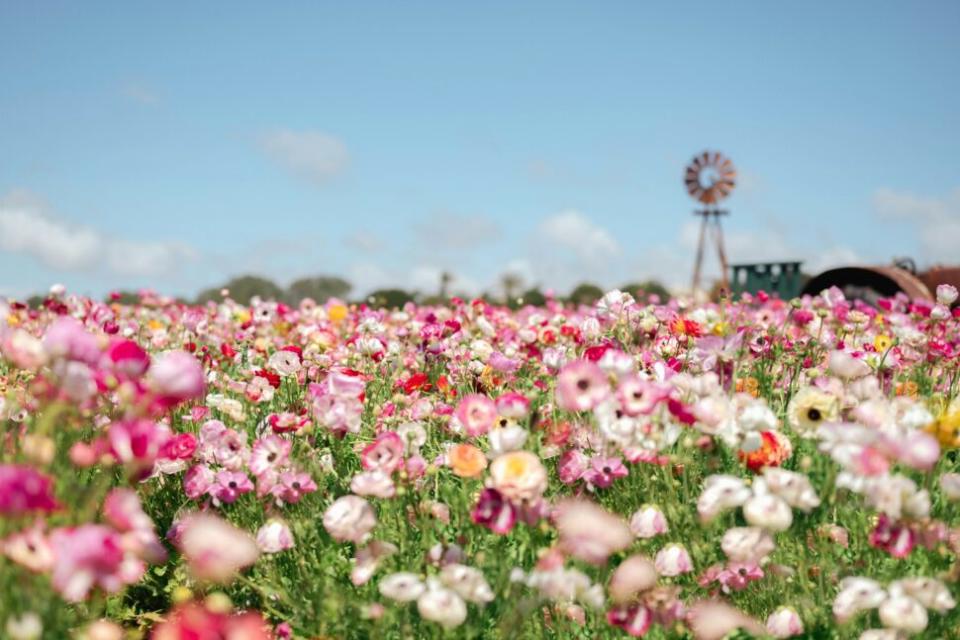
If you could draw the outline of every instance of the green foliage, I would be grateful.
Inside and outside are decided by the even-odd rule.
[[[334,276],[317,276],[303,278],[296,280],[288,287],[284,297],[286,302],[295,305],[305,298],[311,299],[318,303],[322,304],[330,298],[336,298],[343,299],[347,297],[352,288],[351,284],[342,278]]]
[[[620,286],[620,290],[633,296],[639,301],[646,302],[650,296],[655,295],[659,297],[659,303],[663,304],[670,300],[672,296],[665,286],[655,280],[649,280],[645,281],[630,283]]]
[[[284,290],[272,281],[262,277],[251,275],[234,277],[221,287],[207,289],[198,295],[197,302],[204,303],[211,301],[218,302],[222,300],[221,289],[225,288],[229,290],[229,297],[241,304],[247,305],[253,297],[257,296],[264,300],[281,300],[284,296]]]
[[[583,283],[576,286],[571,292],[568,297],[569,301],[575,304],[592,305],[604,295],[604,291],[597,285],[590,283]]]
[[[366,301],[371,307],[393,309],[402,307],[409,302],[413,302],[415,298],[413,294],[401,289],[379,289],[372,292],[367,296]]]

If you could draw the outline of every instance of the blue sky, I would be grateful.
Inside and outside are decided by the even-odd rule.
[[[921,263],[956,260],[960,231],[960,84],[960,2],[726,3],[569,2],[37,3],[0,1],[0,294],[25,295],[60,281],[85,294],[141,286],[187,295],[237,274],[256,271],[284,283],[304,274],[343,274],[362,291],[389,283],[432,291],[443,268],[457,274],[456,287],[475,292],[493,286],[504,271],[516,271],[529,283],[564,290],[585,279],[610,287],[651,276],[680,287],[689,280],[696,229],[681,179],[684,164],[702,148],[721,149],[741,170],[741,184],[728,202],[728,251],[734,260],[804,258],[810,270],[850,261],[887,262],[894,255],[912,255]]]

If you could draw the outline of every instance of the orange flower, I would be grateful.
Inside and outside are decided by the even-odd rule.
[[[690,319],[679,316],[670,323],[669,327],[672,333],[677,337],[684,336],[695,338],[703,336],[703,330],[700,324]]]
[[[460,444],[451,448],[448,454],[449,465],[457,476],[469,478],[478,476],[487,468],[487,460],[481,449],[469,444]]]
[[[748,377],[746,378],[740,378],[736,380],[736,392],[741,393],[746,393],[754,397],[759,397],[759,383],[757,379],[752,377]]]
[[[748,453],[739,452],[739,456],[749,469],[758,473],[764,466],[778,467],[792,455],[792,447],[790,441],[783,435],[776,431],[762,431],[761,435],[762,441],[760,448]]]

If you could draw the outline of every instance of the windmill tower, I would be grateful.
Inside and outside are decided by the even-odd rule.
[[[692,293],[695,297],[700,288],[701,274],[705,247],[712,239],[721,265],[723,286],[729,289],[728,267],[724,245],[721,218],[730,212],[718,207],[719,202],[729,196],[735,186],[736,170],[732,162],[719,152],[705,151],[693,158],[685,171],[684,182],[689,195],[702,205],[702,209],[694,210],[694,214],[701,217],[701,222],[693,272]]]

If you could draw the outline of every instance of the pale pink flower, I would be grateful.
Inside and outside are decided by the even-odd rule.
[[[486,396],[479,394],[469,394],[462,398],[455,412],[456,418],[469,436],[474,437],[487,433],[494,424],[498,417],[497,409],[495,403]]]
[[[361,454],[361,462],[364,469],[369,470],[380,470],[387,474],[391,474],[402,466],[405,447],[403,440],[397,432],[389,431],[380,434],[374,442],[364,448]]]
[[[313,480],[309,473],[292,470],[287,470],[280,474],[277,482],[270,488],[269,492],[279,499],[290,504],[295,504],[299,502],[303,495],[317,491],[317,485]]]
[[[575,557],[590,563],[599,565],[604,563],[611,554],[624,549],[630,545],[634,538],[627,524],[618,516],[590,502],[578,500],[567,500],[557,505],[555,515],[555,522],[560,535],[560,544],[566,552]]]
[[[379,469],[374,470],[362,472],[354,476],[351,481],[350,488],[353,493],[362,496],[369,496],[386,499],[393,497],[397,493],[391,476],[384,471]]]
[[[179,534],[178,546],[185,557],[192,573],[198,579],[221,583],[227,583],[242,569],[256,562],[259,552],[256,542],[250,534],[238,528],[219,517],[204,513],[196,513],[186,517],[178,524]]]
[[[323,516],[323,524],[328,533],[336,540],[343,542],[349,541],[356,543],[362,542],[377,525],[377,520],[375,512],[367,501],[357,495],[347,495],[339,498],[328,507]]]
[[[633,514],[630,521],[630,527],[635,536],[639,538],[648,539],[668,532],[669,528],[665,517],[662,511],[656,506],[645,506]]]
[[[209,493],[218,500],[225,503],[234,503],[240,495],[253,491],[254,486],[250,479],[244,472],[224,470],[217,473],[215,483],[209,488]]]
[[[261,552],[271,554],[280,552],[294,547],[294,541],[293,536],[289,527],[284,521],[278,518],[272,518],[262,525],[258,531],[256,537],[256,542],[258,547]]]
[[[794,608],[783,606],[774,611],[767,619],[766,624],[767,631],[776,638],[781,639],[801,635],[804,630],[801,618]]]
[[[147,373],[152,388],[159,398],[169,404],[173,404],[203,396],[205,389],[205,384],[203,370],[198,360],[192,355],[183,351],[170,351],[159,355],[152,363]]]
[[[249,469],[255,476],[259,476],[268,471],[282,468],[288,460],[292,446],[292,442],[276,435],[269,435],[256,441],[253,446],[249,461]]]
[[[671,577],[687,573],[693,570],[692,560],[689,553],[683,545],[679,544],[671,544],[658,551],[654,560],[657,571],[660,575]]]
[[[193,499],[197,499],[204,495],[209,491],[216,481],[216,474],[211,468],[206,465],[195,465],[188,470],[183,479],[184,491],[188,498]]]
[[[584,411],[592,409],[602,402],[610,393],[610,389],[606,374],[594,363],[588,360],[578,360],[566,364],[559,373],[556,380],[556,394],[557,404],[560,408],[570,411]]]
[[[99,587],[112,594],[140,579],[145,569],[144,563],[131,554],[124,551],[120,535],[112,529],[102,525],[87,524],[74,528],[55,529],[49,536],[54,556],[52,579],[53,586],[66,601],[75,602],[85,600],[92,588]]]

